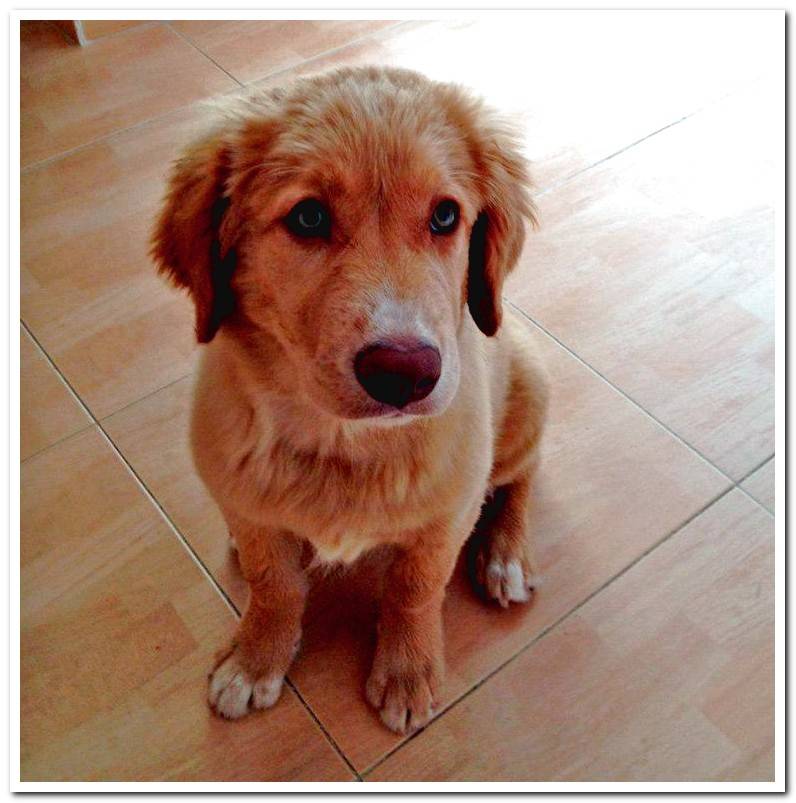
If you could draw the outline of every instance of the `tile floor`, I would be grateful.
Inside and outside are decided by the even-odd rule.
[[[21,332],[21,775],[24,780],[769,780],[773,778],[774,194],[783,113],[777,83],[783,28],[782,16],[583,13],[529,15],[524,26],[493,19],[476,22],[150,22],[77,48],[47,22],[22,23]],[[171,159],[210,118],[204,98],[335,66],[370,62],[403,65],[470,85],[523,122],[543,219],[507,289],[507,301],[523,312],[549,363],[555,393],[532,516],[546,580],[532,607],[505,612],[482,605],[457,571],[446,602],[448,678],[444,712],[417,737],[403,739],[383,729],[361,695],[373,646],[374,605],[368,595],[367,566],[316,589],[307,615],[305,645],[276,708],[230,725],[211,716],[204,704],[206,670],[231,630],[246,593],[227,548],[223,521],[192,471],[184,431],[196,358],[189,303],[158,280],[147,258],[147,236]]]

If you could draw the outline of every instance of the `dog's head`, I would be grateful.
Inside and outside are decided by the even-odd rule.
[[[455,86],[435,83],[407,70],[350,69],[302,80],[287,90],[275,90],[248,102],[247,111],[217,133],[194,146],[177,165],[154,237],[153,254],[162,271],[191,293],[195,306],[198,341],[209,342],[221,326],[272,361],[274,381],[287,392],[297,393],[334,416],[351,419],[438,414],[455,396],[460,377],[458,344],[464,317],[469,313],[485,336],[493,336],[501,324],[501,288],[522,250],[526,221],[534,221],[526,168],[511,133],[480,103]]]

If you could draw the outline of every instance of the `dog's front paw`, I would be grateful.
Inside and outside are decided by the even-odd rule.
[[[276,703],[281,693],[284,677],[280,674],[266,674],[256,677],[242,665],[238,650],[234,650],[219,663],[210,675],[208,691],[208,702],[212,709],[221,716],[230,719],[237,719],[246,715],[251,708],[258,709],[269,708]]]
[[[417,667],[391,667],[377,656],[374,666],[366,686],[366,695],[369,703],[378,710],[382,721],[390,730],[402,734],[424,726],[433,718],[440,681],[440,671],[434,667],[432,662],[421,661]]]

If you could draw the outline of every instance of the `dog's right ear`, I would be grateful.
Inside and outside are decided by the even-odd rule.
[[[169,188],[152,239],[151,253],[160,273],[165,275],[176,285],[189,291],[195,306],[197,339],[201,344],[211,341],[222,320],[232,311],[234,301],[230,287],[230,279],[234,264],[234,222],[229,199],[225,194],[230,158],[230,147],[216,134],[197,143],[176,163],[169,182]]]

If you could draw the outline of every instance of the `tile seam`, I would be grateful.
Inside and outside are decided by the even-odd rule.
[[[51,367],[58,375],[80,407],[89,418],[101,436],[111,448],[111,450],[137,484],[144,495],[155,508],[189,556],[222,599],[237,616],[238,611],[227,594],[221,587],[160,503],[129,462],[126,457],[72,386],[23,321],[22,326],[41,351]],[[74,433],[71,438],[80,433]]]
[[[527,321],[548,337],[593,374],[604,382],[613,390],[681,444],[708,466],[718,473],[727,482],[737,485],[737,481],[671,428],[607,377],[533,317],[514,302],[504,297],[504,301],[507,303]]]
[[[238,78],[227,70],[212,57],[198,46],[191,38],[181,32],[172,25],[170,21],[163,21],[163,25],[175,35],[195,50],[237,84],[239,89],[245,86]]]

